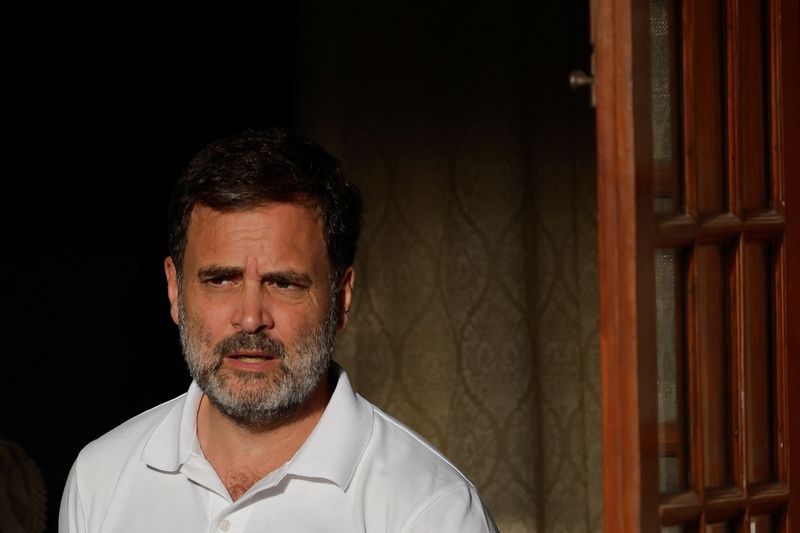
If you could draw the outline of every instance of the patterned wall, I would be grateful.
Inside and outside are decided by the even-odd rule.
[[[366,201],[366,226],[356,265],[356,291],[349,329],[340,337],[336,359],[347,368],[361,394],[413,427],[446,453],[477,485],[503,532],[581,532],[602,530],[595,190],[593,124],[586,103],[557,84],[544,84],[537,75],[556,65],[541,59],[535,76],[524,51],[541,49],[543,41],[520,49],[518,39],[546,39],[529,34],[511,18],[499,18],[491,48],[473,41],[470,24],[485,24],[485,14],[466,14],[464,24],[444,35],[438,24],[396,19],[393,13],[370,27],[352,13],[327,11],[321,6],[302,15],[308,25],[299,65],[301,127],[343,159],[352,179],[360,186]],[[401,39],[410,24],[417,24],[414,44]],[[556,19],[550,35],[560,35]]]

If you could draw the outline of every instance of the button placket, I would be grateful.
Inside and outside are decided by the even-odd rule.
[[[286,468],[284,467],[263,479],[255,485],[243,496],[238,500],[220,509],[216,509],[218,521],[215,528],[213,521],[210,525],[210,529],[209,533],[217,533],[221,531],[225,533],[232,531],[240,531],[244,528],[252,509],[250,505],[257,494],[265,490],[273,487],[283,480]]]

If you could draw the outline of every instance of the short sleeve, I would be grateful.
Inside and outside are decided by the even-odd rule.
[[[85,533],[87,530],[84,511],[80,495],[78,479],[78,466],[76,461],[71,470],[62,496],[59,515],[59,525],[58,529],[59,533]]]
[[[465,483],[450,488],[439,495],[415,516],[411,518],[411,523],[402,530],[409,533],[435,532],[440,533],[497,533],[497,528],[491,516],[473,486]]]

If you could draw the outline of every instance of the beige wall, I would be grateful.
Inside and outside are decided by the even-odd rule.
[[[374,12],[322,3],[301,11],[302,38],[298,69],[300,127],[340,157],[365,196],[366,225],[357,261],[356,293],[350,329],[341,337],[335,358],[348,369],[362,395],[413,427],[440,448],[476,483],[502,531],[601,531],[602,525],[593,117],[582,95],[570,95],[565,81],[580,42],[581,9],[563,3],[546,13],[527,13],[519,9],[493,12],[410,12],[408,8]]]

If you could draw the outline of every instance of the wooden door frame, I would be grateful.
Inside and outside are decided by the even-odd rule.
[[[650,40],[636,32],[649,32],[648,3],[628,0],[598,0],[594,6],[597,113],[599,277],[602,423],[603,427],[604,522],[606,531],[657,531],[658,524],[657,403],[650,385],[656,382],[654,257],[636,254],[637,249],[653,249],[654,235],[653,180],[636,178],[653,175],[649,169],[636,166],[651,159],[652,141],[649,113],[632,112],[650,109],[649,79],[634,79],[634,73],[648,71],[650,49],[634,48],[631,43]]]
[[[654,251],[653,173],[651,168],[652,138],[649,118],[650,96],[648,79],[650,50],[647,45],[634,47],[632,43],[649,43],[649,2],[630,0],[597,0],[593,5],[597,115],[600,333],[603,441],[604,513],[605,530],[610,532],[659,531],[659,507],[656,378],[654,255],[636,250]],[[789,530],[800,530],[800,334],[800,98],[797,89],[800,85],[800,14],[797,0],[774,0],[772,5],[778,10],[781,40],[771,44],[777,56],[772,70],[773,161],[784,185],[784,205],[778,207],[786,215],[784,270],[792,275],[783,290],[784,325],[779,324],[778,353],[786,357],[785,403],[777,407],[787,413],[788,463],[780,466],[790,489]]]
[[[788,531],[800,531],[800,98],[798,90],[800,86],[800,3],[795,0],[776,0],[779,14],[774,23],[780,24],[781,41],[771,44],[776,52],[775,71],[769,73],[775,86],[772,96],[774,121],[772,136],[775,140],[772,157],[784,185],[784,210],[786,222],[785,240],[784,279],[789,279],[784,289],[786,297],[783,303],[786,320],[778,339],[787,372],[786,381],[788,392],[785,404],[777,407],[784,410],[784,418],[789,426],[788,431],[789,441],[782,444],[788,447],[788,464],[779,466],[779,470],[789,468],[784,474],[787,478],[790,493]]]

